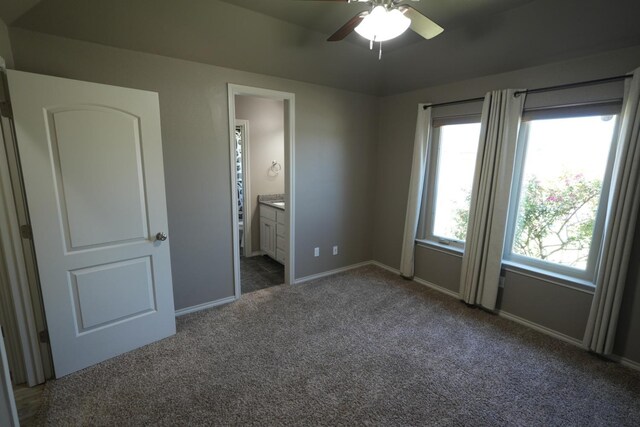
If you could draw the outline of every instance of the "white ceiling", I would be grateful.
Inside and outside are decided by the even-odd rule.
[[[383,60],[377,61],[377,54],[369,51],[367,42],[353,33],[346,41],[331,43],[324,41],[347,20],[367,6],[363,4],[302,0],[42,0],[2,0],[0,15],[10,26],[122,48],[141,51],[379,95],[385,95],[448,82],[527,67],[634,45],[640,45],[640,0],[422,0],[412,5],[445,28],[445,33],[431,40],[424,40],[409,32],[384,46]],[[37,4],[21,16],[23,10]]]

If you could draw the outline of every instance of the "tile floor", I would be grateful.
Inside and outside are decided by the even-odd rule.
[[[14,395],[18,412],[20,425],[22,427],[35,426],[35,417],[42,403],[42,393],[45,385],[40,385],[30,388],[23,384],[14,387]]]
[[[284,283],[284,266],[277,262],[266,256],[256,256],[254,257],[241,257],[241,284],[242,294],[282,284]]]

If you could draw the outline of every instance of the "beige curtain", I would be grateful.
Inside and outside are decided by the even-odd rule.
[[[596,281],[596,289],[584,339],[585,346],[592,351],[602,354],[611,354],[613,347],[619,313],[621,305],[640,202],[640,68],[635,70],[632,81],[626,84],[621,120],[621,124],[613,171],[605,224],[604,239]]]
[[[511,185],[514,166],[516,141],[526,95],[515,96],[515,89],[488,92],[485,98],[482,114],[481,133],[472,192],[466,241],[462,264],[460,290],[463,300],[469,304],[478,305],[494,311],[497,298],[507,219]]]
[[[418,108],[417,123],[414,144],[413,157],[408,198],[401,256],[401,264],[400,269],[401,275],[408,278],[412,278],[414,273],[414,262],[415,242],[418,225],[420,218],[420,211],[424,188],[424,180],[427,166],[432,133],[432,108],[425,108],[425,104],[420,104]]]

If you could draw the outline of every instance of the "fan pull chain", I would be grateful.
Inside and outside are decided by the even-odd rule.
[[[379,58],[377,59],[381,60],[382,54],[382,42],[379,42]]]
[[[373,40],[370,40],[370,50],[373,50]]]

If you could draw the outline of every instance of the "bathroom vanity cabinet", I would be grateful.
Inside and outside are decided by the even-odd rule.
[[[260,249],[267,255],[281,264],[285,264],[286,254],[285,226],[284,221],[285,213],[283,208],[261,203],[260,208]]]

